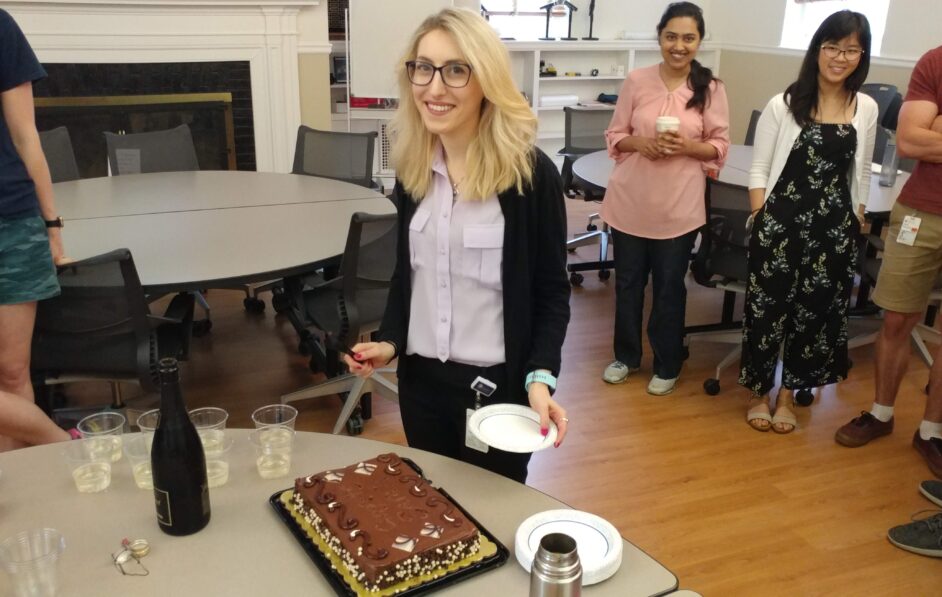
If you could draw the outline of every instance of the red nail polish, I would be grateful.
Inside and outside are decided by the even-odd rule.
[[[547,428],[541,428],[541,435],[545,437],[546,436],[548,435],[549,429]]]
[[[362,360],[362,358],[363,358],[361,353],[356,353],[354,356],[355,359],[358,360]]]
[[[554,448],[558,448],[560,444],[558,443],[560,442],[555,442],[554,444]]]

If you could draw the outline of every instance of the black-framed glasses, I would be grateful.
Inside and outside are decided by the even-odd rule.
[[[472,71],[471,66],[460,62],[453,62],[437,67],[428,62],[412,60],[405,63],[408,76],[411,83],[418,86],[425,86],[430,85],[437,71],[440,75],[442,80],[445,85],[452,88],[463,88],[469,83]]]
[[[842,49],[836,46],[830,45],[822,45],[821,50],[827,58],[834,59],[843,54],[847,61],[854,62],[859,60],[864,52],[862,49],[858,48]]]

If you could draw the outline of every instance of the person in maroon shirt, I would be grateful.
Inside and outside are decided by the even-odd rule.
[[[864,412],[836,432],[835,439],[840,445],[857,448],[893,431],[893,409],[897,393],[908,365],[910,333],[923,316],[930,294],[942,269],[942,115],[942,46],[925,53],[914,68],[907,94],[899,115],[897,137],[897,145],[900,155],[916,159],[917,163],[912,175],[903,188],[892,211],[883,261],[873,298],[874,302],[884,309],[884,320],[876,344],[876,377],[875,400],[870,412]],[[925,460],[934,476],[942,477],[942,351],[937,350],[930,374],[929,395],[923,419],[913,438],[913,446]]]

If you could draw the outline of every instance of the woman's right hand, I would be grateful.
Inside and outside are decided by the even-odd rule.
[[[368,342],[355,344],[351,350],[356,355],[355,359],[346,354],[342,355],[344,361],[348,367],[351,373],[363,378],[368,377],[372,374],[375,369],[385,366],[395,355],[395,349],[393,345],[388,342]]]
[[[636,151],[646,158],[653,161],[661,159],[664,155],[663,151],[656,138],[635,137]]]

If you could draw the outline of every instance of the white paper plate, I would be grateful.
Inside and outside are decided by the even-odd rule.
[[[518,528],[515,539],[515,555],[520,565],[529,572],[535,554],[543,537],[551,533],[563,533],[573,538],[576,542],[581,565],[583,569],[583,585],[591,585],[605,580],[613,575],[619,568],[622,560],[623,540],[613,525],[596,515],[586,512],[569,509],[560,509],[541,512],[529,517]]]
[[[481,441],[492,447],[509,452],[528,453],[542,450],[555,444],[558,430],[554,422],[550,421],[549,432],[545,437],[540,434],[539,413],[528,407],[516,404],[502,403],[480,408],[473,413],[468,423],[470,431]]]

